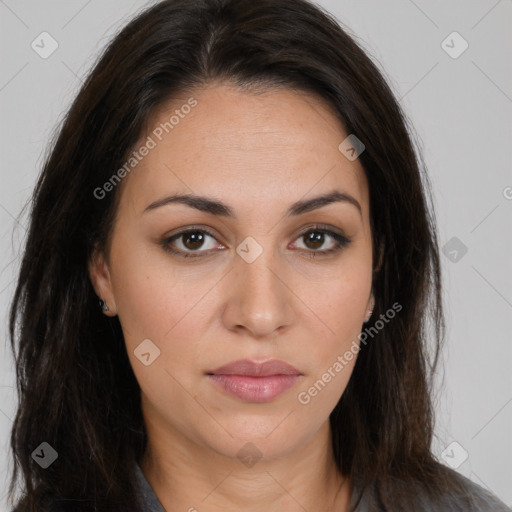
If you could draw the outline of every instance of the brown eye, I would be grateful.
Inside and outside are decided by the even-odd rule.
[[[192,250],[196,250],[200,248],[204,243],[205,238],[203,233],[199,231],[195,231],[193,232],[188,232],[182,235],[182,242],[184,246],[188,249]]]
[[[325,234],[321,232],[318,231],[314,232],[310,232],[304,235],[303,235],[305,242],[306,246],[310,249],[317,250],[322,246],[324,242]]]
[[[326,229],[313,227],[299,236],[297,240],[303,239],[303,243],[305,247],[305,253],[309,256],[318,256],[329,255],[338,251],[350,243],[349,239],[342,235]],[[323,250],[319,249],[327,243],[327,247]]]
[[[160,242],[165,251],[186,258],[191,258],[207,256],[216,248],[225,249],[223,245],[218,242],[215,245],[216,237],[206,229],[191,228],[164,239]],[[345,246],[349,244],[351,240],[340,234],[324,228],[317,227],[313,227],[302,233],[296,240],[302,239],[304,247],[298,246],[308,257],[327,256],[339,251]],[[326,244],[327,248],[321,249]]]
[[[222,248],[225,248],[219,243],[215,244],[216,239],[214,235],[205,229],[189,229],[176,234],[161,241],[161,244],[166,251],[183,257],[199,257],[207,255],[208,253],[218,245]]]

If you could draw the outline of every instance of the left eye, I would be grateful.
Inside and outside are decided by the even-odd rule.
[[[330,253],[340,248],[348,242],[348,239],[336,233],[323,229],[312,229],[300,235],[297,240],[303,239],[305,242],[306,250],[315,252],[326,253]],[[331,239],[331,243],[329,247],[321,251],[317,250],[325,244],[326,238]]]

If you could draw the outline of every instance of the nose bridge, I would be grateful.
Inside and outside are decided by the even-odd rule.
[[[242,292],[246,289],[250,297],[257,298],[266,295],[271,295],[279,293],[277,281],[279,281],[277,274],[276,264],[276,260],[272,243],[271,237],[266,237],[265,241],[261,236],[259,242],[251,237],[247,237],[237,248],[237,252],[239,256],[237,263],[237,274],[242,284],[241,288]]]
[[[276,279],[275,260],[272,249],[268,246],[254,261],[250,262],[245,260],[238,262],[240,275],[247,287],[264,290],[271,290],[276,287],[274,282]]]
[[[272,243],[272,236],[258,241],[248,236],[237,248],[237,257],[235,266],[232,302],[229,306],[231,314],[228,321],[233,325],[244,326],[258,336],[271,334],[274,330],[289,323],[291,319],[291,307],[287,289],[284,283],[285,279],[281,275],[283,266],[277,261]]]

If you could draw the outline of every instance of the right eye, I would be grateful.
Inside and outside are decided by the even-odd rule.
[[[213,250],[215,245],[204,250],[200,250],[204,245],[208,238],[215,240],[214,235],[204,228],[189,228],[185,230],[166,238],[161,241],[164,250],[182,257],[201,257],[205,254],[199,254]],[[225,247],[220,244],[222,249]]]

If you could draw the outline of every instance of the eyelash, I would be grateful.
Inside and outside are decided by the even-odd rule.
[[[303,250],[307,255],[307,257],[315,258],[319,256],[326,257],[341,250],[352,241],[348,238],[320,225],[316,225],[310,227],[297,236],[298,239],[310,233],[320,233],[325,234],[333,238],[336,242],[336,246],[330,249],[321,251],[315,250]],[[207,253],[210,251],[199,251],[185,252],[172,248],[170,244],[175,240],[190,233],[203,233],[208,235],[215,239],[215,235],[205,228],[189,228],[170,237],[164,238],[161,242],[163,249],[167,252],[185,258],[192,258],[205,257],[200,253]]]

